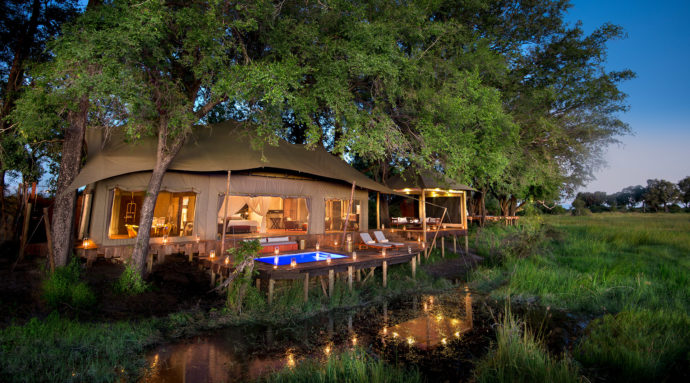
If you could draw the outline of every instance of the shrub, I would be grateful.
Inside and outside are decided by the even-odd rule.
[[[143,280],[141,276],[135,269],[132,265],[127,265],[124,271],[120,277],[116,282],[114,286],[115,292],[126,295],[134,295],[142,293],[148,290],[150,286],[145,282]]]
[[[95,303],[96,299],[94,294],[85,283],[80,281],[80,265],[77,258],[73,257],[71,262],[67,265],[63,267],[59,267],[43,281],[42,288],[42,294],[43,298],[50,307],[56,308],[64,304],[79,309],[85,309],[90,307]]]

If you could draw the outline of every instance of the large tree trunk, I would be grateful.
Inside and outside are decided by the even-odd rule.
[[[57,184],[57,193],[54,203],[52,234],[54,249],[54,254],[56,266],[65,266],[68,262],[72,246],[75,208],[77,197],[76,190],[67,190],[79,172],[82,156],[83,143],[87,124],[87,115],[89,107],[89,100],[83,96],[79,103],[77,111],[69,112],[68,119],[69,126],[66,130],[62,150],[60,169]]]
[[[486,194],[486,188],[481,188],[480,191],[480,195],[479,208],[481,213],[480,226],[485,226],[486,214],[485,200]]]
[[[184,141],[184,137],[178,137],[169,149],[166,144],[167,130],[167,122],[162,122],[159,129],[156,162],[150,179],[145,197],[141,207],[140,214],[139,229],[131,260],[132,264],[139,275],[144,276],[146,257],[148,252],[150,236],[150,229],[152,225],[154,210],[162,182],[164,176],[170,164],[181,148]]]
[[[509,215],[512,216],[516,216],[518,208],[519,208],[517,201],[517,199],[513,194],[510,198],[509,211]]]

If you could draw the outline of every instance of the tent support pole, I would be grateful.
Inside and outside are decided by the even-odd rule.
[[[224,256],[225,250],[225,242],[227,227],[227,219],[229,199],[229,193],[230,183],[231,171],[228,171],[227,174],[226,186],[226,190],[224,198],[224,215],[222,229],[221,250],[219,256]]]
[[[347,211],[346,218],[343,230],[343,231],[342,239],[340,243],[341,248],[345,243],[346,235],[347,231],[347,227],[349,223],[349,220],[353,204],[353,201],[355,189],[355,181],[353,181],[352,184],[351,193]]]
[[[380,230],[381,228],[380,209],[380,192],[377,192],[376,197],[376,226],[377,230]]]

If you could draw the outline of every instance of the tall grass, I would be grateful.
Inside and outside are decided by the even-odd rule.
[[[33,319],[23,326],[11,326],[0,331],[0,382],[105,382],[135,379],[140,373],[145,364],[142,353],[146,345],[152,342],[156,336],[156,332],[152,326],[146,323],[136,324],[123,323],[101,324],[82,323],[60,317],[57,313],[53,313],[44,320]]]
[[[359,382],[365,383],[422,382],[421,374],[417,370],[411,369],[397,368],[370,356],[361,349],[356,349],[333,355],[324,362],[314,359],[305,360],[294,367],[287,367],[280,371],[263,378],[261,382],[272,383],[295,383],[320,382],[325,383],[350,382],[354,383]]]
[[[586,366],[593,376],[605,376],[607,380],[636,380],[671,379],[679,368],[687,373],[679,365],[687,366],[690,359],[690,337],[686,334],[690,318],[690,214],[653,214],[609,213],[581,217],[551,216],[543,218],[553,235],[546,235],[542,250],[524,258],[508,255],[499,263],[491,263],[476,270],[470,278],[475,288],[488,292],[496,298],[516,297],[520,300],[530,300],[591,317],[603,316],[591,323],[575,354],[576,359]],[[488,228],[492,241],[478,239],[475,243],[483,253],[494,251],[503,239],[520,232],[520,228]],[[493,248],[485,244],[494,243]]]
[[[483,383],[516,382],[553,382],[566,383],[582,381],[577,368],[568,358],[558,360],[550,355],[535,337],[535,335],[513,317],[508,309],[504,315],[502,321],[497,329],[497,339],[494,348],[478,364],[475,371],[476,382]]]

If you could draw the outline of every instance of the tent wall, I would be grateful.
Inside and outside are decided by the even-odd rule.
[[[314,180],[291,179],[259,176],[232,175],[230,185],[230,195],[292,197],[301,197],[306,199],[309,212],[308,234],[324,234],[325,204],[326,199],[342,199],[349,200],[351,187],[342,183],[338,183]],[[208,174],[168,172],[163,179],[161,190],[175,192],[194,191],[197,195],[194,222],[193,236],[199,235],[202,240],[215,240],[217,231],[218,197],[225,193],[226,181],[226,174]],[[134,244],[135,238],[119,239],[109,239],[108,235],[113,189],[118,188],[128,191],[139,191],[146,190],[151,175],[148,171],[109,178],[98,182],[95,187],[89,237],[98,244],[104,246],[129,245]],[[368,230],[368,192],[364,190],[356,190],[355,199],[360,201],[361,209],[360,230]],[[151,242],[160,241],[160,238],[152,238]],[[187,236],[180,240],[190,240]],[[170,241],[177,240],[171,236]]]

